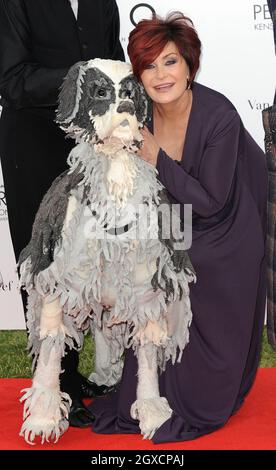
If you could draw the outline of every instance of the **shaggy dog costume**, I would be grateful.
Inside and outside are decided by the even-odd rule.
[[[117,61],[95,59],[75,64],[70,70],[62,86],[57,117],[58,124],[78,142],[68,157],[70,169],[55,180],[42,202],[37,214],[30,243],[23,251],[20,258],[21,282],[29,294],[27,318],[30,352],[35,358],[36,366],[32,386],[24,393],[24,421],[21,431],[27,442],[33,443],[35,436],[41,436],[42,440],[57,439],[68,427],[68,413],[70,406],[70,397],[59,389],[60,366],[66,343],[71,348],[81,348],[84,333],[91,321],[95,332],[97,357],[111,357],[110,374],[117,368],[125,348],[132,347],[137,354],[138,364],[138,378],[137,399],[131,406],[130,415],[137,420],[144,438],[150,438],[172,412],[166,398],[160,397],[158,383],[158,367],[163,370],[168,359],[179,360],[189,337],[189,326],[192,318],[188,284],[196,278],[184,247],[183,235],[179,227],[180,220],[168,202],[164,188],[158,180],[156,168],[134,155],[142,140],[139,130],[145,122],[148,114],[148,100],[141,86],[134,77],[128,64]]]

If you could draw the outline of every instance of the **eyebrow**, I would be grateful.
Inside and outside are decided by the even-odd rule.
[[[162,57],[165,58],[166,58],[171,55],[179,55],[179,54],[175,52],[171,52]]]

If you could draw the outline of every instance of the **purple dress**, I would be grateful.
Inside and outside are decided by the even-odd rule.
[[[253,383],[259,361],[266,299],[265,259],[266,206],[267,194],[267,172],[264,154],[245,129],[237,112],[227,98],[215,91],[196,83],[193,86],[193,103],[188,125],[181,164],[170,159],[162,149],[159,153],[157,166],[160,180],[168,190],[172,202],[189,203],[193,205],[193,243],[189,253],[198,278],[197,283],[189,286],[193,316],[190,331],[190,341],[183,353],[181,362],[173,365],[168,361],[166,369],[160,376],[160,395],[166,397],[173,412],[171,418],[162,425],[154,435],[153,442],[158,443],[189,440],[211,432],[224,425],[230,416],[238,410]],[[130,418],[130,407],[136,398],[137,376],[137,360],[132,351],[127,350],[123,374],[119,390],[109,397],[95,400],[90,408],[96,417],[93,430],[98,433],[140,433],[138,422]]]

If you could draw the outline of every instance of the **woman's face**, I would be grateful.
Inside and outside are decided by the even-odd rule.
[[[187,64],[174,42],[168,42],[167,44],[160,54],[141,74],[141,80],[147,93],[154,102],[161,104],[171,103],[182,97],[186,90],[187,86],[187,77],[189,77],[189,69]]]

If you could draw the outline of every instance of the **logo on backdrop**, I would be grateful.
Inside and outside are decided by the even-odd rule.
[[[2,275],[1,270],[0,271],[0,293],[7,292],[13,292],[11,291],[15,289],[14,288],[15,284],[13,280],[10,279],[10,280],[6,282],[6,280],[4,283],[4,279]]]
[[[2,277],[1,272],[0,273],[0,294],[3,293],[11,293],[15,291],[16,289],[16,283],[13,281],[15,280],[4,281]]]
[[[251,98],[247,100],[249,107],[249,108],[251,111],[255,111],[259,112],[265,109],[271,105],[269,103],[260,101],[255,98]]]
[[[261,4],[253,4],[253,13],[254,25],[254,29],[258,31],[271,30],[273,29],[273,26],[269,10],[267,3],[263,3]]]
[[[7,210],[5,193],[4,184],[0,185],[0,222],[4,220],[6,221],[7,219]]]
[[[132,9],[130,13],[130,19],[131,23],[135,26],[143,19],[148,19],[152,17],[152,16],[155,12],[154,8],[150,4],[146,3],[140,3],[135,5]]]

